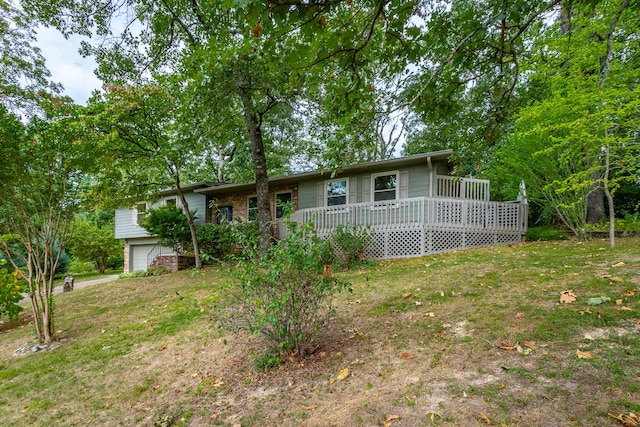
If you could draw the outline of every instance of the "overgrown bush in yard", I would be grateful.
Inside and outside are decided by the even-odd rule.
[[[241,257],[243,247],[254,247],[259,241],[259,231],[257,222],[251,222],[232,224],[223,224],[219,225],[207,223],[198,228],[196,232],[202,259],[205,264],[211,264],[215,261],[222,261],[237,257]]]
[[[150,234],[161,238],[163,244],[172,248],[178,253],[182,253],[184,244],[190,237],[190,231],[188,221],[186,216],[182,209],[171,205],[167,205],[149,211],[147,217],[142,221],[141,225]],[[191,213],[195,219],[195,211]]]
[[[203,225],[196,230],[200,247],[200,252],[204,262],[209,264],[215,260],[225,260],[235,255],[236,245],[247,244],[253,244],[250,242],[258,242],[259,234],[258,223],[254,221],[250,222],[237,224],[223,224],[219,225],[208,223]]]
[[[15,320],[23,309],[19,304],[23,297],[23,293],[27,291],[27,282],[21,278],[20,270],[16,270],[10,272],[5,268],[7,263],[5,259],[0,259],[0,317],[7,315],[11,320]]]
[[[275,352],[281,356],[290,355],[297,357],[304,357],[314,352],[319,346],[319,331],[328,324],[334,312],[331,305],[333,296],[344,289],[350,289],[349,284],[341,281],[329,274],[325,274],[324,267],[326,260],[331,258],[332,247],[330,243],[317,237],[313,231],[311,224],[300,225],[288,223],[291,233],[285,238],[280,240],[269,248],[266,255],[261,255],[260,251],[247,248],[248,260],[237,264],[231,272],[241,301],[241,307],[238,313],[239,326],[246,327],[249,331],[266,337],[269,343],[269,354]]]
[[[365,259],[365,255],[366,251],[373,242],[374,233],[369,227],[355,226],[339,225],[328,239],[333,242],[337,248],[337,257],[341,262],[344,267],[349,267],[361,262]]]

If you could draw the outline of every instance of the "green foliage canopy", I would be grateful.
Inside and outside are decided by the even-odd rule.
[[[163,243],[173,248],[176,252],[181,253],[183,249],[185,241],[189,239],[190,235],[190,231],[187,218],[183,210],[173,205],[169,205],[159,207],[154,209],[150,209],[146,217],[142,220],[141,225],[150,234],[161,238]],[[196,212],[192,212],[192,218]]]

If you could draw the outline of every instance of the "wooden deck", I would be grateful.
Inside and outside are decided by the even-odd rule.
[[[319,236],[327,237],[340,225],[347,225],[369,227],[375,235],[375,243],[370,249],[368,254],[371,258],[378,259],[418,256],[433,253],[466,248],[520,242],[527,230],[528,204],[516,202],[503,202],[447,197],[420,197],[414,198],[298,210],[292,216],[292,220],[301,223],[312,221]],[[483,199],[488,196],[488,191],[474,190],[476,196]]]

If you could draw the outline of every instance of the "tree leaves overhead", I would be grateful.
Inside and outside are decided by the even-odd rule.
[[[0,33],[2,41],[0,43],[0,103],[11,112],[17,111],[17,109],[26,107],[29,111],[37,105],[35,97],[36,92],[43,89],[49,89],[55,91],[60,90],[58,85],[49,84],[48,79],[50,72],[46,69],[44,60],[39,49],[34,46],[35,39],[34,24],[23,12],[4,0],[0,0]]]

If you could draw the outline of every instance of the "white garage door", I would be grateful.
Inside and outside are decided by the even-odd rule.
[[[148,270],[148,263],[147,258],[149,253],[154,249],[155,245],[135,245],[131,247],[132,252],[131,256],[133,260],[132,271],[143,270]]]

